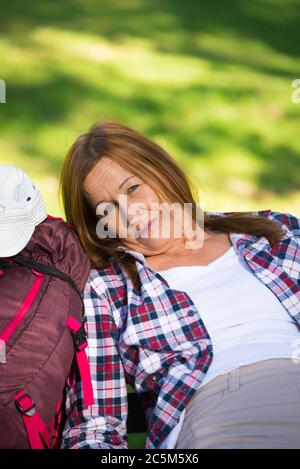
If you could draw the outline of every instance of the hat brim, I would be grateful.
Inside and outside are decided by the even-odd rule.
[[[10,257],[15,255],[22,251],[28,243],[35,230],[35,226],[33,225],[31,226],[27,226],[21,229],[17,230],[10,230],[0,231],[0,257]]]

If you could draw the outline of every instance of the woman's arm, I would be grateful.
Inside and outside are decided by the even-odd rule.
[[[78,376],[74,388],[68,389],[66,406],[67,420],[63,433],[62,449],[79,449],[83,448],[106,449],[128,449],[126,424],[128,409],[127,390],[124,371],[116,342],[117,334],[117,328],[112,316],[109,302],[105,295],[97,293],[90,276],[85,285],[84,296],[85,314],[87,318],[86,326],[88,341],[87,353],[91,369],[92,382],[95,401],[95,405],[83,407],[83,399],[82,384]]]

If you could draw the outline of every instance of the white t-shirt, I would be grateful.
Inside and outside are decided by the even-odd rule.
[[[238,367],[263,360],[275,358],[291,358],[294,350],[293,341],[299,340],[299,332],[295,323],[273,292],[256,277],[232,245],[227,252],[207,266],[183,266],[171,268],[163,271],[158,271],[167,281],[170,288],[187,292],[194,303],[212,340],[213,352],[213,359],[200,387],[204,386],[215,377]],[[161,448],[174,448],[183,422],[185,411],[183,411],[179,422],[161,445]]]

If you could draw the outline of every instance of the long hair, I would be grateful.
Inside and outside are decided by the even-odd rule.
[[[155,191],[161,201],[166,200],[182,204],[189,203],[192,208],[192,219],[196,222],[196,207],[198,203],[198,192],[193,181],[180,166],[162,147],[134,129],[119,123],[108,121],[94,123],[88,132],[79,136],[69,149],[62,168],[59,187],[61,194],[67,222],[75,226],[82,244],[91,259],[93,267],[100,269],[108,267],[114,261],[120,262],[135,285],[138,286],[138,278],[134,258],[122,251],[115,250],[117,246],[123,245],[122,238],[99,238],[96,232],[97,216],[83,188],[85,178],[95,164],[105,156],[110,158],[125,169],[141,179]],[[247,215],[247,212],[237,212],[232,215],[214,218],[204,212],[204,227],[213,231],[243,233],[266,237],[271,245],[276,244],[283,234],[282,230],[276,222],[259,216]]]

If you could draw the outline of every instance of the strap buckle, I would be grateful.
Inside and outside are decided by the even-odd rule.
[[[25,393],[23,393],[20,395],[15,397],[15,404],[19,412],[23,415],[29,416],[29,417],[34,415],[37,411],[36,406],[29,395]]]
[[[72,332],[75,345],[77,350],[80,351],[84,350],[88,344],[87,343],[87,337],[84,324],[85,324],[87,318],[85,316],[82,321],[82,324],[79,330],[75,332]]]

